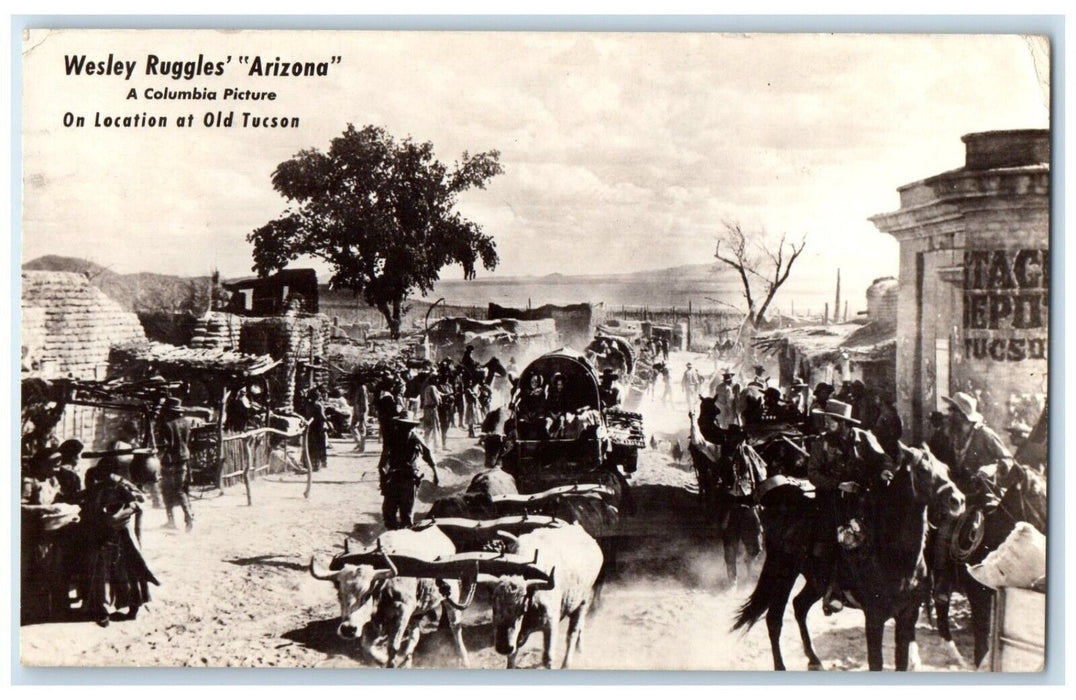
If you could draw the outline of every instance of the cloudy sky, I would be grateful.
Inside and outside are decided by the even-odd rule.
[[[963,164],[962,134],[981,130],[1048,127],[1047,92],[1040,86],[1027,40],[1013,36],[595,34],[298,32],[32,32],[23,45],[24,259],[50,253],[83,256],[117,270],[204,274],[215,266],[226,276],[250,274],[248,232],[280,214],[286,204],[269,186],[273,167],[303,148],[323,148],[350,123],[382,125],[395,135],[433,141],[440,158],[451,161],[464,151],[501,150],[505,174],[461,201],[461,210],[495,236],[502,261],[496,275],[623,272],[711,261],[715,236],[724,220],[740,221],[746,229],[808,237],[808,250],[793,282],[830,281],[837,266],[856,287],[897,270],[896,244],[867,221],[868,216],[898,208],[896,187]],[[63,115],[110,114],[201,114],[219,109],[301,117],[297,130],[64,128]],[[130,88],[275,89],[279,99],[270,103],[187,103],[125,100]],[[250,78],[236,61],[242,55],[307,61],[343,57],[321,78]],[[146,54],[183,60],[234,58],[224,76],[181,81],[143,75]],[[65,54],[105,58],[139,61],[133,78],[64,75]]]

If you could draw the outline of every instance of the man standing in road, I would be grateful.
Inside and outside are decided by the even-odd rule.
[[[366,418],[370,406],[369,395],[365,383],[358,381],[354,386],[349,397],[349,401],[351,408],[351,414],[349,430],[356,444],[354,452],[364,452],[367,431],[366,424]]]
[[[438,445],[440,429],[439,422],[439,407],[442,401],[440,393],[437,387],[437,375],[431,371],[424,380],[420,397],[421,421],[423,432],[423,439],[426,443],[434,446]]]
[[[176,529],[173,511],[178,506],[183,513],[187,533],[193,529],[194,520],[189,498],[190,474],[188,464],[190,453],[189,449],[191,426],[189,419],[183,413],[182,401],[175,397],[169,397],[162,411],[159,430],[160,438],[157,443],[162,455],[161,486],[168,521],[166,527]]]
[[[722,374],[722,382],[715,387],[713,394],[716,405],[720,411],[717,420],[722,431],[728,428],[729,423],[739,423],[740,419],[736,412],[737,394],[736,388],[733,383],[734,374],[726,368]]]
[[[698,389],[702,382],[702,378],[698,371],[694,368],[691,363],[687,363],[686,368],[681,381],[686,403],[690,410],[698,398]]]
[[[439,485],[438,472],[430,450],[415,431],[419,424],[405,413],[388,421],[388,435],[384,436],[384,445],[378,465],[380,487],[383,498],[382,511],[385,527],[390,530],[410,527],[413,523],[413,515],[418,486],[422,479],[417,462],[420,456],[432,470],[434,486]]]

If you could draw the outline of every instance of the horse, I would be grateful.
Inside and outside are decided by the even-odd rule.
[[[896,669],[905,672],[918,652],[912,653],[917,619],[927,578],[924,547],[927,530],[927,506],[944,507],[955,517],[964,511],[964,496],[949,478],[947,466],[936,460],[929,451],[900,445],[899,463],[892,472],[883,472],[869,480],[864,498],[864,541],[854,550],[838,552],[837,561],[847,574],[846,592],[857,600],[865,615],[868,664],[871,671],[883,670],[882,639],[885,622],[890,618],[896,619]],[[780,635],[785,607],[796,578],[802,574],[808,583],[792,602],[809,670],[822,670],[822,663],[813,649],[806,621],[809,610],[824,594],[834,573],[833,562],[816,553],[832,547],[833,534],[825,510],[792,483],[772,490],[762,498],[767,557],[755,589],[741,607],[731,629],[748,629],[765,614],[775,670],[785,670],[780,647]]]
[[[747,556],[747,574],[751,575],[752,564],[761,554],[762,527],[752,490],[765,476],[758,474],[757,465],[752,464],[753,459],[762,460],[756,456],[748,457],[753,451],[747,444],[732,449],[732,454],[723,456],[715,463],[705,456],[693,443],[689,448],[698,478],[701,503],[716,525],[722,543],[728,581],[731,586],[738,582],[738,557],[741,545]],[[736,487],[746,475],[753,487],[749,490]]]
[[[791,428],[787,430],[780,430],[752,440],[751,444],[768,467],[768,475],[773,476],[779,474],[800,478],[806,478],[809,454],[805,444],[806,438],[799,430]]]
[[[741,544],[747,556],[748,577],[753,562],[761,552],[762,527],[753,491],[765,477],[765,464],[753,449],[728,431],[720,430],[715,419],[720,412],[713,397],[700,396],[699,431],[704,440],[721,446],[722,453],[717,462],[711,460],[693,444],[688,445],[697,477],[701,505],[712,517],[722,541],[729,584],[735,585],[738,579],[737,561]]]
[[[968,572],[967,566],[979,563],[1000,546],[1019,522],[1026,522],[1045,534],[1047,501],[1045,483],[1041,476],[1026,466],[1015,463],[999,480],[997,486],[1004,493],[998,500],[993,488],[985,481],[979,481],[981,491],[973,496],[975,503],[956,525],[953,538],[934,542],[937,552],[931,563],[951,566],[950,588],[960,586],[970,606],[974,643],[973,657],[975,668],[981,664],[989,649],[993,590],[976,581]],[[938,633],[958,660],[964,661],[952,638],[949,617],[951,590],[937,587],[939,581],[935,578],[934,605]],[[963,523],[981,518],[980,527],[973,527],[969,540],[965,541]],[[985,503],[988,499],[997,504],[988,507]]]

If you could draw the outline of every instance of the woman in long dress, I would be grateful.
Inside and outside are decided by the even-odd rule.
[[[150,601],[149,584],[160,585],[145,561],[132,531],[133,518],[141,509],[145,496],[133,483],[113,472],[109,465],[115,463],[105,458],[102,463],[87,472],[87,488],[82,499],[82,516],[86,546],[83,573],[82,592],[86,611],[100,626],[108,626],[111,616],[126,607],[128,612],[116,619],[134,619],[142,605]]]

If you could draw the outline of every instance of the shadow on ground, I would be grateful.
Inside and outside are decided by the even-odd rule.
[[[240,566],[268,566],[306,572],[307,564],[285,561],[293,556],[288,554],[266,554],[263,555],[225,560],[228,563]]]
[[[365,659],[357,640],[345,640],[337,634],[338,618],[312,621],[303,627],[284,633],[282,638],[331,657],[345,657],[357,664],[367,666],[377,666],[372,661]],[[459,665],[459,657],[450,631],[445,624],[431,623],[423,627],[423,632],[413,658],[413,667],[453,667]],[[463,632],[464,643],[469,653],[480,652],[492,646],[493,630],[489,621],[465,625]]]

